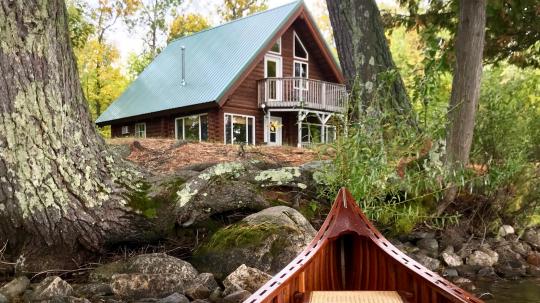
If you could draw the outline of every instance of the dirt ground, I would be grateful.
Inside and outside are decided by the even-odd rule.
[[[131,152],[127,159],[146,168],[150,171],[157,174],[161,173],[166,174],[191,165],[202,163],[214,163],[244,160],[259,160],[272,163],[278,163],[284,166],[297,166],[311,161],[329,158],[325,155],[322,155],[319,151],[311,149],[303,149],[287,146],[274,147],[266,146],[250,146],[226,145],[219,143],[196,143],[180,142],[173,139],[147,139],[120,138],[107,140],[107,144],[129,146]]]

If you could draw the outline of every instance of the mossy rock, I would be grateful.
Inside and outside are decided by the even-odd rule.
[[[118,260],[120,261],[116,261],[109,263],[103,264],[92,270],[89,275],[89,282],[109,282],[112,280],[112,276],[118,273],[123,273],[127,271],[128,266],[127,262],[123,260]]]
[[[199,271],[213,273],[218,279],[222,279],[242,264],[273,274],[278,272],[300,252],[314,237],[315,231],[309,223],[297,210],[284,206],[278,206],[269,208],[249,216],[237,223],[222,229],[213,234],[207,242],[197,249],[191,261]]]
[[[202,246],[198,250],[199,253],[221,253],[232,248],[245,248],[256,247],[273,235],[284,236],[289,232],[295,231],[288,228],[281,228],[278,226],[270,224],[250,225],[243,222],[239,224],[229,226],[219,230],[213,234],[209,242]]]

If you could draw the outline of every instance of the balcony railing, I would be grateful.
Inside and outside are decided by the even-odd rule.
[[[316,80],[301,78],[266,78],[258,81],[258,99],[259,107],[265,106],[269,108],[280,108],[297,107],[336,112],[341,112],[345,111],[347,99],[347,92],[344,85]]]

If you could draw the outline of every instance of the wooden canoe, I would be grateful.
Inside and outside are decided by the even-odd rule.
[[[348,293],[398,293],[404,302],[427,303],[468,302],[480,303],[484,302],[446,280],[423,266],[400,251],[393,245],[376,229],[362,212],[347,189],[342,187],[323,225],[307,248],[274,277],[247,299],[243,303],[291,303],[310,302],[309,297],[315,293],[328,293],[328,291],[348,291]],[[350,300],[357,302],[388,302],[365,299],[367,300]]]

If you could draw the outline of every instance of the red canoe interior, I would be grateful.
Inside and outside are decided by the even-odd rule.
[[[396,291],[403,297],[405,302],[429,303],[464,302],[479,303],[484,302],[454,285],[407,256],[395,247],[374,227],[360,210],[350,193],[345,189],[341,189],[327,218],[314,239],[302,253],[267,283],[247,299],[244,303],[276,302],[302,302],[311,291],[340,291],[347,290]]]

